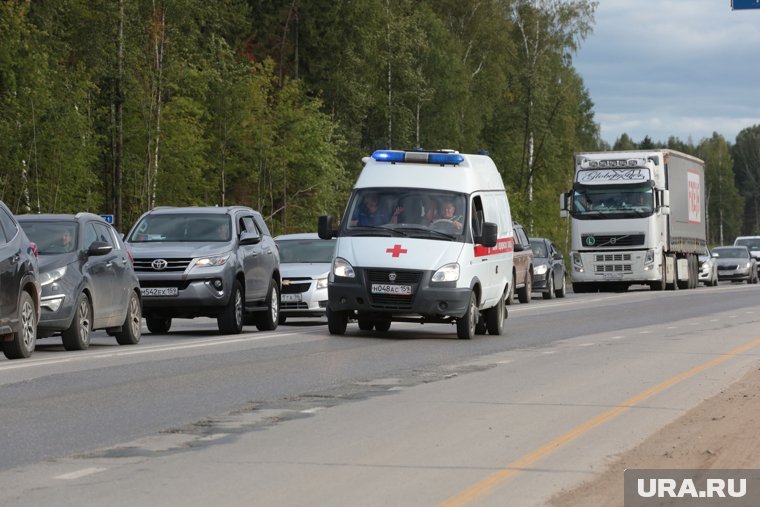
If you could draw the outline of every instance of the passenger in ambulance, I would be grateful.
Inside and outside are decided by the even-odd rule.
[[[380,208],[379,197],[376,193],[366,193],[363,198],[361,205],[357,207],[350,222],[352,226],[375,226],[388,223],[390,217]]]
[[[439,206],[437,200],[432,197],[425,202],[424,207],[424,216],[423,220],[425,225],[430,225],[440,218],[439,213]]]

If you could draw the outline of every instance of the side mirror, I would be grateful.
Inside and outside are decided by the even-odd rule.
[[[565,193],[561,193],[559,196],[560,214],[560,218],[565,218],[569,215],[568,210],[568,202],[570,194],[569,192]]]
[[[715,252],[711,252],[711,257],[716,258],[720,257],[719,256],[719,254]]]
[[[325,240],[329,240],[336,236],[336,234],[332,227],[332,223],[333,219],[332,215],[323,215],[318,218],[318,237]]]
[[[563,257],[561,253],[555,252],[553,255],[553,259],[558,260],[563,260]]]
[[[496,246],[498,237],[498,227],[496,223],[488,222],[484,222],[482,226],[482,234],[475,240],[485,247],[492,247]]]
[[[89,247],[86,252],[86,256],[101,256],[107,254],[111,252],[114,246],[102,241],[94,241]]]
[[[514,242],[514,252],[521,252],[525,250],[525,249],[521,243]]]
[[[256,232],[247,231],[243,231],[240,235],[239,240],[240,245],[250,245],[260,243],[261,239],[260,235]]]

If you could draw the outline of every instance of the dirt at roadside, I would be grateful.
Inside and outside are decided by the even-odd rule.
[[[755,367],[752,371],[717,395],[703,402],[634,448],[624,453],[600,475],[572,490],[560,492],[550,500],[551,507],[623,507],[623,473],[626,468],[649,469],[760,469],[760,367]]]

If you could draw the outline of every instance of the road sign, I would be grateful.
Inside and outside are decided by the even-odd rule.
[[[760,9],[760,0],[731,0],[731,6],[733,10],[750,9]]]
[[[107,223],[112,224],[113,224],[114,219],[114,215],[112,214],[104,214],[100,215]]]

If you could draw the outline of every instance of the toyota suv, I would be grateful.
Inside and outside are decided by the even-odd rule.
[[[277,247],[260,213],[243,206],[222,207],[158,207],[142,215],[125,238],[134,258],[134,267],[140,281],[143,311],[148,330],[156,335],[169,332],[173,318],[215,317],[221,334],[239,334],[244,323],[255,324],[259,330],[274,330],[278,324],[280,301],[280,262]]]

